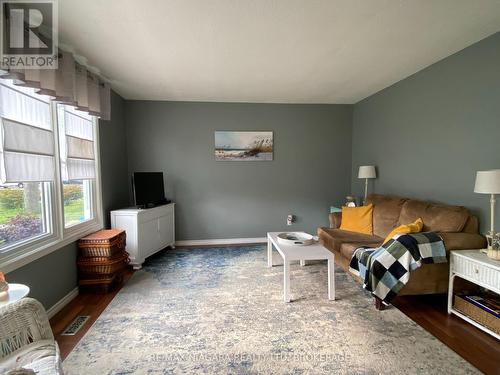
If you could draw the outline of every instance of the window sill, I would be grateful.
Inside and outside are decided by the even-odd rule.
[[[78,240],[79,238],[99,230],[103,227],[101,223],[97,222],[93,222],[67,235],[62,240],[61,238],[39,245],[34,244],[30,247],[23,251],[10,257],[9,258],[9,253],[6,253],[4,259],[0,259],[0,270],[5,273],[11,272],[26,265],[51,253],[58,250],[67,245]]]

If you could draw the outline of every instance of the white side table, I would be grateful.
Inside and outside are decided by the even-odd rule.
[[[453,308],[453,286],[454,280],[457,276],[470,282],[485,288],[494,292],[500,295],[500,262],[489,258],[478,250],[459,250],[450,252],[450,270],[448,296],[448,313],[451,313],[465,320],[480,329],[499,339],[499,335],[471,319]]]
[[[0,307],[7,305],[21,299],[25,297],[29,294],[30,288],[23,284],[9,283],[9,287],[8,291],[0,293]]]

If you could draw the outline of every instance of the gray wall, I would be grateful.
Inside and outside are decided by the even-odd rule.
[[[110,227],[110,211],[116,209],[124,208],[130,205],[129,192],[130,181],[127,168],[126,132],[125,128],[124,113],[125,102],[119,95],[112,92],[111,102],[112,114],[110,121],[100,121],[100,146],[102,195],[104,216],[104,223],[106,227]]]
[[[8,282],[22,283],[30,286],[30,292],[29,296],[37,299],[48,309],[77,286],[77,274],[76,267],[77,247],[75,242],[68,245],[7,274],[6,278]]]
[[[123,98],[112,92],[112,108],[111,121],[100,121],[100,149],[102,176],[102,188],[103,204],[106,221],[109,222],[109,210],[129,205],[126,151],[125,130],[123,120],[123,107],[124,103]],[[30,296],[39,300],[48,309],[77,286],[77,271],[76,267],[77,249],[76,243],[72,243],[27,265],[9,273],[7,277],[8,281],[27,284],[31,289]]]
[[[288,229],[303,229],[314,233],[318,226],[326,225],[330,204],[340,204],[350,187],[352,106],[342,105],[301,105],[128,101],[125,108],[127,132],[129,171],[163,171],[166,175],[166,190],[168,198],[176,202],[176,232],[178,240],[229,238],[264,237],[267,231],[285,230],[286,215],[290,213],[297,216],[297,223]],[[214,158],[214,130],[269,130],[274,132],[274,162],[216,162]]]
[[[496,169],[500,167],[500,32],[441,61],[356,104],[353,116],[353,159],[352,188],[357,195],[362,195],[363,183],[356,178],[358,165],[372,164],[378,167],[379,176],[374,183],[374,190],[379,193],[394,194],[466,206],[480,215],[483,231],[489,226],[489,196],[473,193],[476,170]],[[500,223],[500,209],[495,219]]]

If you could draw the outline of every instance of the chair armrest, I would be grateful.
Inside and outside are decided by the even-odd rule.
[[[332,229],[336,229],[340,228],[342,216],[342,213],[340,212],[334,212],[336,213],[331,213],[329,214],[330,228]]]
[[[439,234],[443,240],[445,247],[447,251],[456,250],[479,249],[485,248],[487,244],[485,237],[479,234],[466,233],[462,232],[441,232],[437,234]]]
[[[0,358],[5,357],[19,349],[34,342],[42,340],[53,340],[54,338],[44,307],[37,300],[30,298],[25,298],[0,308],[0,348],[1,346]]]

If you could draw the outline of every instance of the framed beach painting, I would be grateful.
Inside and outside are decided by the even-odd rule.
[[[220,161],[273,161],[273,131],[215,131],[215,160]]]

